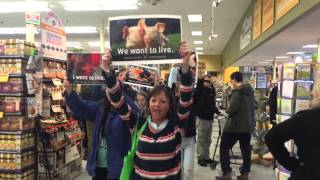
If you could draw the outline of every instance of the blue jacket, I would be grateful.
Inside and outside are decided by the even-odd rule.
[[[119,116],[115,112],[111,110],[108,114],[108,120],[106,124],[106,128],[108,152],[107,156],[108,172],[108,178],[119,179],[120,175],[123,164],[123,158],[127,153],[131,146],[131,136],[129,126],[125,121],[121,120]],[[65,96],[67,104],[70,109],[74,114],[94,123],[95,124],[94,131],[92,151],[88,158],[86,167],[87,171],[90,176],[95,176],[96,161],[97,151],[99,143],[99,131],[101,127],[101,123],[102,113],[99,109],[98,105],[94,101],[81,100],[77,94],[73,90],[70,94]],[[124,95],[126,101],[129,105],[134,113],[139,111],[135,104],[133,100],[125,94]]]

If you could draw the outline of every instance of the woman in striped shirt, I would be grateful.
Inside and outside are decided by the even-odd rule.
[[[173,109],[173,97],[168,87],[163,85],[156,86],[150,93],[148,97],[148,107],[149,115],[146,120],[132,112],[124,99],[118,82],[116,81],[111,64],[111,60],[112,58],[110,50],[107,51],[102,61],[102,66],[107,85],[107,95],[110,100],[113,107],[120,115],[121,119],[128,122],[132,126],[138,122],[138,128],[139,130],[146,121],[149,123],[140,136],[137,150],[135,156],[134,171],[132,179],[135,180],[161,179],[168,180],[181,180],[181,157],[180,153],[181,149],[181,139],[183,132],[182,128],[185,121],[188,119],[193,102],[192,97],[192,79],[188,64],[191,52],[188,49],[185,42],[182,42],[180,46],[180,54],[183,59],[183,64],[181,67],[181,79],[180,94],[181,98],[177,109]]]

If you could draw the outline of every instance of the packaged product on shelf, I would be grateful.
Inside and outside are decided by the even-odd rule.
[[[0,65],[0,72],[3,74],[21,74],[24,69],[22,67],[22,60],[20,59],[4,59],[6,60],[1,60]]]
[[[35,140],[34,135],[31,133],[27,134],[12,135],[4,134],[0,134],[0,150],[17,151],[19,151],[30,148],[34,146]]]
[[[295,79],[300,80],[312,80],[312,65],[310,64],[297,64],[297,78]]]
[[[82,171],[82,159],[78,158],[80,159],[78,159],[74,161],[69,164],[69,179],[74,179],[80,175],[81,175]]]
[[[31,118],[36,116],[37,113],[38,115],[37,109],[37,105],[36,98],[34,97],[28,97],[27,100],[28,117],[29,118]]]
[[[17,131],[30,130],[34,128],[34,120],[25,118],[20,116],[5,116],[4,118],[0,119],[0,131]]]
[[[294,80],[295,78],[296,65],[293,63],[286,63],[288,64],[284,64],[283,69],[283,79],[286,80]]]
[[[0,179],[3,180],[34,180],[35,176],[34,177],[35,173],[34,170],[27,170],[29,171],[25,171],[21,173],[0,173]]]
[[[296,99],[295,108],[295,113],[296,113],[302,110],[306,110],[310,108],[310,100],[302,99]]]
[[[23,40],[15,39],[8,39],[10,40],[6,40],[4,48],[4,54],[7,55],[30,56],[35,49],[35,44],[33,43],[27,42]]]
[[[281,99],[281,114],[291,115],[293,112],[293,100],[291,99]]]
[[[58,150],[60,151],[54,152],[47,152],[46,154],[42,152],[39,152],[38,155],[38,172],[41,173],[53,172],[65,166],[65,150],[63,149]],[[45,162],[45,158],[46,156],[49,164],[49,167],[46,167]]]
[[[0,55],[4,55],[5,53],[5,40],[0,40]]]
[[[9,81],[8,82],[4,82],[0,83],[0,94],[15,94],[22,93],[23,91],[23,82],[21,78],[9,78]]]
[[[302,82],[296,82],[296,97],[301,98],[301,97],[304,98],[309,98],[311,97],[312,85],[314,83],[310,82],[306,82],[300,81]]]
[[[50,174],[44,173],[39,173],[38,176],[38,180],[48,180],[49,177],[51,177],[52,177],[52,180],[69,180],[68,166],[67,166],[63,168],[54,173],[51,173],[50,176],[48,175]]]
[[[23,98],[19,97],[0,97],[0,109],[2,112],[9,113],[19,113],[23,114],[24,108]]]
[[[31,152],[25,152],[20,154],[4,153],[0,153],[0,170],[5,170],[14,171],[21,170],[23,169],[31,166],[34,165],[35,160],[34,156],[34,152],[30,151]]]

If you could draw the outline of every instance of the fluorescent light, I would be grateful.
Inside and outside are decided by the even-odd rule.
[[[97,28],[92,26],[81,26],[77,27],[65,27],[65,30],[67,34],[82,34],[97,33]]]
[[[301,56],[297,56],[294,61],[296,62],[294,63],[303,63],[303,60]]]
[[[194,44],[198,44],[199,45],[203,44],[203,41],[194,41]]]
[[[75,0],[67,0],[69,1],[64,1],[60,2],[63,6],[63,8],[67,11],[97,11],[116,10],[123,10],[138,9],[138,4],[137,0],[81,0],[83,1]]]
[[[289,58],[289,56],[276,56],[276,59],[285,59]]]
[[[196,47],[195,50],[198,51],[203,51],[203,47]]]
[[[192,31],[191,35],[192,33],[192,36],[202,36],[202,31]]]
[[[100,47],[100,41],[95,41],[91,42],[88,42],[88,45],[92,47]],[[110,43],[109,42],[105,42],[105,47],[107,47],[108,48]]]
[[[67,42],[67,47],[81,48],[82,47],[80,42]]]
[[[296,51],[298,52],[288,52],[285,54],[291,55],[304,54],[306,52],[302,52]]]
[[[307,44],[309,45],[304,45],[303,48],[318,48],[318,45],[316,44]]]
[[[4,34],[4,35],[6,34],[8,35],[13,34],[25,34],[26,32],[26,28],[22,27],[7,27],[3,28],[0,28],[0,34]],[[34,32],[35,34],[39,34],[39,32],[36,28]]]
[[[203,52],[197,52],[198,55],[203,55]]]
[[[50,10],[48,7],[48,2],[42,1],[37,1],[31,2],[33,3],[22,1],[16,2],[12,2],[6,1],[8,2],[0,2],[0,13],[7,13],[24,12],[31,11],[35,12],[50,11]]]
[[[189,22],[202,22],[202,15],[188,15],[188,18]]]

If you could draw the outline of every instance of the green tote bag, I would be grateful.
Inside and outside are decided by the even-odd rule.
[[[136,152],[140,136],[145,129],[148,122],[147,120],[138,131],[138,127],[136,127],[136,131],[135,129],[132,136],[132,142],[131,140],[132,145],[131,146],[131,150],[129,150],[127,155],[124,158],[123,166],[121,172],[120,176],[120,180],[131,180],[132,172],[133,174],[134,164],[134,156]]]

